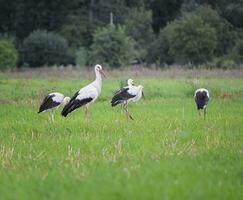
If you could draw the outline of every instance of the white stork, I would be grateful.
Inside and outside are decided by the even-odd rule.
[[[116,92],[111,101],[111,103],[112,107],[113,107],[119,104],[122,104],[122,107],[126,113],[127,117],[128,119],[128,117],[133,120],[133,118],[129,112],[128,109],[128,104],[130,101],[134,102],[138,101],[141,97],[146,98],[144,97],[143,86],[141,85],[137,86],[131,85],[131,84],[127,86],[122,88],[118,91]],[[130,80],[132,80],[131,78]],[[132,83],[133,84],[133,80]]]
[[[128,79],[127,82],[128,87],[129,86],[133,86],[134,84],[133,79]],[[115,92],[115,94],[119,93],[123,88],[124,87],[121,88]]]
[[[85,106],[85,116],[84,114],[85,121],[88,121],[89,117],[88,110],[89,105],[95,101],[97,99],[101,92],[102,83],[102,79],[101,75],[103,75],[106,77],[103,71],[102,70],[102,66],[97,64],[96,66],[95,64],[94,70],[96,75],[96,79],[93,82],[77,91],[71,99],[69,103],[64,107],[61,113],[61,115],[65,117],[70,113],[78,108],[82,106]]]
[[[58,108],[62,103],[65,106],[70,100],[71,98],[70,97],[66,97],[62,94],[57,92],[53,92],[55,93],[51,93],[46,96],[42,102],[39,109],[38,113],[40,113],[44,112],[49,109]],[[52,121],[54,121],[54,117],[53,112],[51,116]]]
[[[201,88],[199,90],[198,88],[195,92],[194,97],[197,108],[199,112],[199,116],[200,114],[200,110],[203,110],[204,112],[204,119],[206,116],[206,108],[209,101],[209,93],[207,89]]]

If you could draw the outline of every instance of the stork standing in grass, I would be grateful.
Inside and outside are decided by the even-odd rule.
[[[40,113],[44,112],[49,109],[58,108],[61,104],[65,106],[70,100],[70,97],[65,97],[63,94],[56,92],[52,93],[51,93],[46,96],[42,102],[39,109],[38,113]],[[54,121],[54,116],[53,111],[51,117],[52,121]]]
[[[128,79],[127,82],[127,86],[133,86],[134,84],[133,79]],[[121,87],[120,89],[115,92],[115,94],[119,93],[124,87]]]
[[[199,110],[199,115],[201,114],[200,111],[201,110],[205,111],[204,112],[204,120],[206,117],[206,108],[209,101],[209,93],[207,89],[201,88],[199,90],[198,88],[195,92],[194,98],[197,106],[198,112]]]
[[[136,86],[132,85],[128,85],[128,86],[122,88],[118,91],[116,92],[111,101],[111,103],[112,107],[117,106],[115,105],[121,104],[124,111],[125,111],[127,118],[134,119],[131,115],[128,110],[128,103],[130,102],[134,102],[138,101],[141,97],[144,97],[143,87],[142,85]]]
[[[127,82],[128,87],[129,86],[133,86],[134,84],[133,79],[128,79]],[[117,94],[123,89],[123,88],[124,87],[121,88],[114,93]],[[124,104],[121,104],[121,108],[124,110],[123,108]],[[122,111],[121,110],[121,112],[122,112]]]
[[[85,106],[85,112],[84,117],[86,122],[87,122],[89,118],[88,107],[97,99],[101,92],[102,82],[102,75],[106,76],[105,75],[102,69],[102,66],[100,65],[95,65],[94,69],[96,77],[96,78],[93,82],[77,91],[66,106],[63,109],[61,113],[65,118],[67,115],[80,107]]]

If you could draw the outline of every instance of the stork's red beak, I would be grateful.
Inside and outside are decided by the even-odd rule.
[[[107,77],[103,70],[100,70],[100,72],[106,79]]]

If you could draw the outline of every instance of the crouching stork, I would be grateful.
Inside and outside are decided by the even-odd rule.
[[[101,65],[97,65],[94,67],[95,75],[96,73],[96,78],[93,82],[77,91],[66,106],[63,109],[61,113],[61,115],[65,117],[70,113],[79,108],[83,106],[86,108],[84,117],[86,122],[89,120],[89,116],[88,109],[89,105],[93,103],[97,99],[101,92],[102,83],[102,79],[101,75],[103,75],[105,76],[104,72],[102,71],[102,67]]]
[[[65,97],[63,94],[56,92],[52,93],[51,93],[46,96],[42,102],[39,108],[38,114],[39,113],[40,113],[44,112],[49,109],[58,108],[61,104],[65,106],[70,100],[70,97]],[[54,121],[54,116],[53,111],[51,117],[52,121]]]
[[[195,93],[194,97],[197,108],[199,112],[199,115],[201,115],[200,110],[203,110],[204,112],[204,119],[206,116],[206,108],[209,101],[209,93],[207,89],[201,88],[199,90],[198,88],[195,92]]]
[[[128,103],[130,102],[134,102],[138,101],[141,97],[145,98],[144,96],[143,87],[142,85],[136,86],[132,85],[129,85],[120,89],[120,90],[116,92],[111,101],[111,106],[113,107],[119,104],[121,104],[124,111],[125,111],[127,118],[134,120],[134,119],[131,115],[128,110]]]

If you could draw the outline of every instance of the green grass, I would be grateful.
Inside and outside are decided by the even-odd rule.
[[[129,108],[136,121],[127,121],[119,106],[112,108],[109,103],[114,91],[119,88],[121,80],[110,79],[104,80],[102,94],[97,102],[91,106],[91,121],[87,124],[83,122],[83,109],[79,109],[66,118],[61,117],[59,113],[61,109],[56,112],[54,124],[49,122],[49,113],[37,114],[38,107],[42,99],[48,92],[57,91],[71,95],[78,89],[90,81],[74,79],[69,80],[53,79],[33,79],[13,78],[1,73],[0,81],[0,199],[98,199],[194,199],[242,199],[243,179],[243,79],[203,79],[196,82],[190,79],[166,80],[140,79],[134,82],[144,85],[146,100],[141,100],[135,104],[130,104]],[[199,117],[193,99],[194,89],[204,86],[210,90],[211,100],[208,107],[208,115],[206,121]]]

